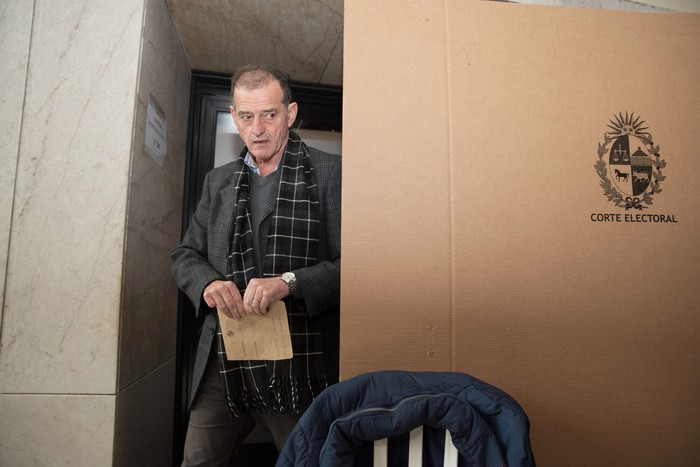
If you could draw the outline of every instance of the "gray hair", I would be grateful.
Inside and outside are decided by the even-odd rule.
[[[244,89],[258,89],[266,85],[272,81],[277,81],[283,92],[282,104],[287,105],[292,102],[292,95],[289,83],[289,78],[287,74],[279,70],[263,64],[248,64],[237,69],[231,80],[231,101],[233,105],[233,96],[235,88]]]

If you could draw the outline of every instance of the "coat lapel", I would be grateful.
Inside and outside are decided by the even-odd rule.
[[[242,167],[240,167],[233,171],[227,179],[227,185],[220,191],[221,201],[221,207],[219,212],[213,218],[215,219],[214,223],[225,227],[225,236],[221,237],[228,243],[225,245],[220,245],[222,249],[227,254],[222,258],[224,262],[224,270],[227,269],[228,255],[230,255],[232,244],[230,240],[233,239],[235,229],[236,207],[236,183]]]

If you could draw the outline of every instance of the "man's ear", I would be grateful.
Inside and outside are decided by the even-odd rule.
[[[292,128],[291,127],[296,119],[298,108],[298,104],[295,102],[291,102],[288,106],[288,128]]]

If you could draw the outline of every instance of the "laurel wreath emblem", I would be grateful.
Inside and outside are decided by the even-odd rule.
[[[660,146],[654,145],[652,136],[643,125],[645,121],[640,121],[638,116],[635,120],[634,113],[625,116],[621,114],[614,116],[615,121],[609,120],[612,125],[608,125],[613,131],[604,133],[604,142],[598,144],[598,160],[595,165],[596,171],[601,180],[600,185],[603,189],[604,195],[618,207],[623,207],[627,210],[632,208],[642,210],[653,204],[653,195],[662,191],[660,184],[665,178],[661,171],[666,167],[666,161],[660,158]],[[608,152],[608,145],[624,134],[636,137],[643,142],[647,151],[653,156],[652,163],[652,180],[641,198],[635,197],[625,197],[616,188],[608,176],[607,164],[604,159]]]

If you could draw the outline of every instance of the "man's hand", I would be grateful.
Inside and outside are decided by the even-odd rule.
[[[257,278],[250,280],[244,294],[243,301],[243,307],[246,314],[251,313],[255,313],[261,315],[266,315],[268,311],[268,306],[273,302],[281,299],[289,295],[289,286],[279,277],[274,277],[270,278]]]
[[[239,291],[235,283],[231,281],[215,280],[208,285],[204,290],[203,297],[209,307],[215,308],[230,318],[235,319],[240,319],[247,314],[243,305],[243,300]]]

